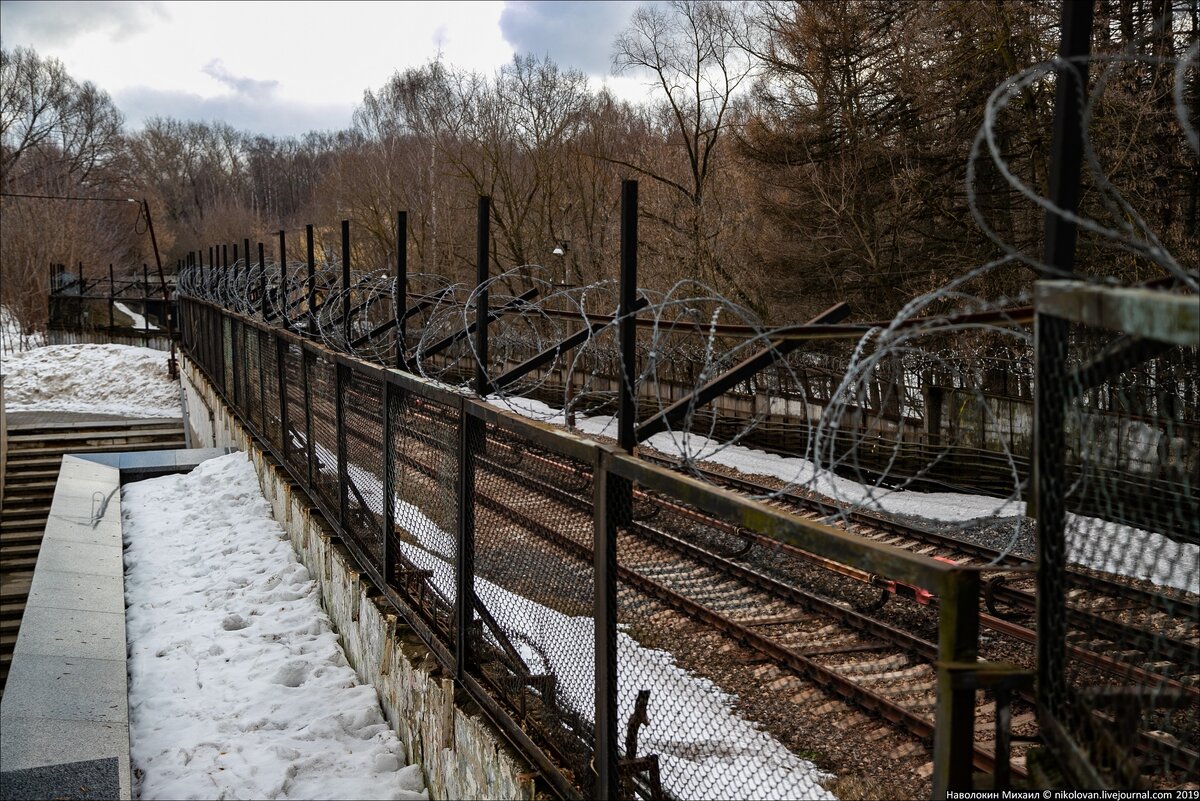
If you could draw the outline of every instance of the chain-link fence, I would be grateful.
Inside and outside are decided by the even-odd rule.
[[[787,681],[810,681],[815,691],[868,711],[935,745],[934,792],[968,786],[973,768],[991,758],[975,745],[975,694],[950,677],[973,668],[977,647],[978,571],[847,535],[508,412],[423,379],[356,360],[283,330],[186,296],[182,300],[185,350],[247,427],[309,493],[367,573],[455,679],[524,752],[556,795],[565,797],[746,798],[822,797],[831,778],[806,758],[812,734],[783,725],[771,704],[786,688],[747,680],[744,665],[774,664]],[[926,638],[881,628],[841,604],[799,589],[805,578],[764,562],[733,563],[754,538],[802,549],[805,558],[903,582],[942,599]]]
[[[1043,729],[1071,785],[1120,788],[1176,788],[1200,776],[1196,745],[1200,738],[1200,498],[1200,421],[1197,417],[1200,370],[1194,297],[1069,285],[1042,286],[1037,334],[1039,345],[1039,447],[1037,503],[1041,563],[1039,569],[1039,710]]]

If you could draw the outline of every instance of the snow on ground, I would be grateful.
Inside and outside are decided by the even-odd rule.
[[[123,303],[114,301],[114,307],[132,319],[131,326],[138,329],[153,330],[160,330],[158,326],[152,323],[148,323],[146,319],[143,315],[133,311]]]
[[[243,453],[206,461],[189,474],[132,483],[123,488],[131,754],[140,798],[425,799],[419,766],[401,767],[402,745],[382,716],[374,689],[359,684],[320,605],[319,592],[262,497],[254,469]]]
[[[170,380],[167,373],[168,354],[162,351],[133,346],[84,344],[46,346],[6,356],[4,362],[6,408],[10,411],[70,411],[112,414],[134,417],[182,417],[178,382]]]
[[[45,335],[41,332],[35,332],[31,334],[25,334],[17,318],[5,306],[0,306],[0,356],[6,357],[12,354],[42,346],[45,342]]]
[[[726,444],[697,434],[667,431],[651,436],[645,444],[669,455],[722,464],[748,474],[770,476],[818,493],[840,503],[892,514],[913,516],[940,522],[965,523],[982,519],[1021,516],[1025,514],[1025,502],[961,493],[929,493],[906,490],[891,490],[857,482],[817,468],[809,459],[783,456],[743,446]],[[1100,519],[1067,513],[1068,559],[1081,566],[1152,581],[1159,584],[1195,592],[1200,568],[1200,546],[1178,542],[1160,534]],[[494,396],[488,399],[489,404],[535,419],[565,425],[562,413],[535,399]],[[576,417],[576,428],[587,434],[616,437],[616,424],[614,416]]]

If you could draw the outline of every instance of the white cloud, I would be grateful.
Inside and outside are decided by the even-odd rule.
[[[74,78],[92,81],[112,95],[135,130],[150,116],[224,120],[237,127],[277,134],[346,127],[365,90],[379,88],[394,72],[426,63],[440,53],[445,63],[489,74],[512,59],[515,51],[548,54],[562,65],[602,76],[613,35],[633,7],[626,3],[515,4],[512,10],[497,1],[397,3],[363,2],[104,2],[58,3],[0,0],[4,47],[31,46],[42,55],[60,58]],[[606,80],[622,96],[629,96],[622,81]]]

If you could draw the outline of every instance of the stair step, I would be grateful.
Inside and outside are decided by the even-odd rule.
[[[44,506],[48,511],[50,501],[53,497],[53,493],[45,494],[36,494],[12,492],[6,492],[4,501],[6,509],[10,507],[21,507]]]
[[[0,517],[0,527],[6,528],[13,527],[18,527],[31,520],[43,520],[48,516],[51,505],[49,501],[40,504],[24,505],[9,504],[6,497],[5,507]]]
[[[78,431],[139,430],[179,427],[183,424],[180,418],[132,418],[127,420],[118,419],[114,420],[88,421],[48,422],[26,424],[10,424],[8,429],[10,433],[30,434]]]
[[[57,464],[62,455],[85,453],[137,451],[154,450],[173,450],[187,447],[181,430],[173,438],[152,442],[118,442],[110,444],[90,445],[80,445],[50,453],[44,450],[29,449],[14,451],[10,450],[8,455],[10,470],[13,466],[34,463],[45,464],[52,463]],[[25,454],[36,455],[26,460],[14,457]]]
[[[34,451],[24,451],[22,458],[14,460],[10,453],[6,474],[32,468],[53,470],[56,474],[60,467],[62,454],[45,454]]]
[[[132,431],[124,429],[112,429],[104,431],[28,434],[11,434],[8,438],[10,451],[59,446],[63,448],[69,448],[75,443],[96,440],[141,440],[182,435],[183,427],[177,425],[172,427],[152,430]]]
[[[47,468],[43,467],[31,468],[27,465],[21,465],[21,469],[13,470],[6,470],[6,482],[46,479],[56,479],[59,471],[53,468]]]
[[[18,600],[22,602],[28,597],[32,581],[32,571],[15,571],[4,573],[3,586],[0,586],[0,600],[6,603]]]
[[[6,475],[5,480],[5,487],[10,490],[19,490],[26,493],[45,490],[52,496],[56,481],[54,478],[46,479],[42,478],[31,480],[22,480],[23,477],[16,475]]]
[[[45,524],[49,517],[48,509],[40,514],[30,515],[18,518],[16,517],[6,517],[3,522],[0,522],[0,530],[7,532],[20,532],[40,530],[44,530]]]
[[[20,545],[35,544],[40,543],[44,536],[44,529],[32,529],[27,531],[6,531],[0,532],[0,553],[6,552],[8,548]]]

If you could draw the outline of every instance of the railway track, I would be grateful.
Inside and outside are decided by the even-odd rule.
[[[1068,622],[1077,635],[1070,647],[1070,654],[1114,675],[1151,684],[1161,684],[1184,694],[1194,702],[1200,701],[1200,598],[1178,590],[1141,586],[1130,579],[1109,577],[1094,571],[1067,570],[1069,590]],[[690,465],[689,470],[714,483],[757,496],[775,495],[764,501],[813,520],[818,519],[880,542],[963,564],[995,566],[997,571],[983,589],[988,612],[981,615],[982,625],[1031,644],[1036,640],[1034,630],[1011,620],[1014,616],[1031,617],[1036,610],[1032,559],[868,512],[844,509],[808,495],[702,467]],[[776,542],[743,531],[738,534],[757,546],[781,549]],[[665,465],[675,466],[668,460],[643,454],[643,458]],[[1005,571],[1014,567],[1022,572]]]
[[[780,544],[695,515],[668,501],[639,492],[637,502],[688,521],[682,530],[671,531],[639,514],[618,541],[622,593],[649,599],[713,628],[835,695],[926,740],[933,734],[936,646],[929,640],[855,609],[852,604],[798,589],[797,585],[743,563],[748,550],[729,546],[730,541],[782,550]],[[1193,705],[1197,700],[1195,598],[1083,571],[1070,571],[1075,604],[1070,611],[1072,627],[1093,639],[1071,643],[1071,655],[1103,672],[1140,683],[1168,687],[1185,695]],[[488,488],[477,491],[478,505],[492,516],[492,524],[505,521],[535,534],[585,562],[592,560],[591,491],[571,491],[571,484],[589,488],[591,478],[547,455],[489,441],[489,451],[477,457],[478,468],[489,478]],[[1002,581],[990,582],[987,596],[990,612],[981,613],[981,625],[1031,646],[1037,639],[1032,629],[1008,618],[1037,608],[1027,574],[1012,571],[1031,565],[1027,559],[864,512],[848,512],[821,500],[786,491],[770,501],[797,513],[828,522],[840,518],[850,532],[961,563],[994,564]],[[548,526],[542,517],[522,510],[519,498],[533,494],[572,511],[578,526]],[[1150,737],[1143,749],[1180,768],[1196,765],[1196,753],[1179,744]],[[705,478],[760,497],[779,488],[705,469]],[[687,535],[689,526],[705,527],[725,538],[725,547],[703,547]],[[397,458],[426,477],[437,477],[437,470],[411,451]],[[996,756],[989,748],[975,747],[976,768],[993,771]],[[457,443],[429,437],[427,448],[454,454]],[[841,572],[840,576],[879,587],[878,577]],[[996,712],[981,699],[976,719],[985,724]],[[1104,645],[1138,643],[1144,650],[1113,653]],[[1192,623],[1178,621],[1179,609],[1192,616]],[[1103,602],[1115,597],[1123,602],[1119,609]],[[626,597],[626,605],[637,605],[637,598]],[[936,598],[913,598],[936,605]],[[1016,716],[1028,723],[1030,714]]]
[[[933,736],[936,699],[936,643],[853,609],[850,605],[802,589],[745,566],[735,564],[721,554],[689,542],[669,527],[635,519],[618,537],[618,576],[622,586],[619,607],[633,609],[650,604],[667,608],[725,634],[728,638],[758,653],[765,661],[786,668],[822,689],[828,697],[839,698],[886,721],[927,745]],[[491,442],[488,456],[477,456],[477,502],[490,518],[477,520],[477,527],[495,530],[509,524],[536,535],[589,566],[593,555],[590,477],[576,476],[580,481],[564,482],[562,468],[551,459],[526,454],[524,459],[537,459],[537,466],[506,464],[494,456]],[[398,457],[406,466],[430,479],[438,475],[436,467],[410,451]],[[982,744],[973,749],[976,768],[989,772],[995,771],[995,752]],[[981,725],[993,720],[994,706],[981,697],[976,715]],[[638,504],[656,504],[658,500],[639,493]],[[561,509],[549,513],[547,499]],[[1019,763],[1013,773],[1025,775]],[[571,484],[588,489],[572,492]],[[564,526],[564,517],[575,522]]]

